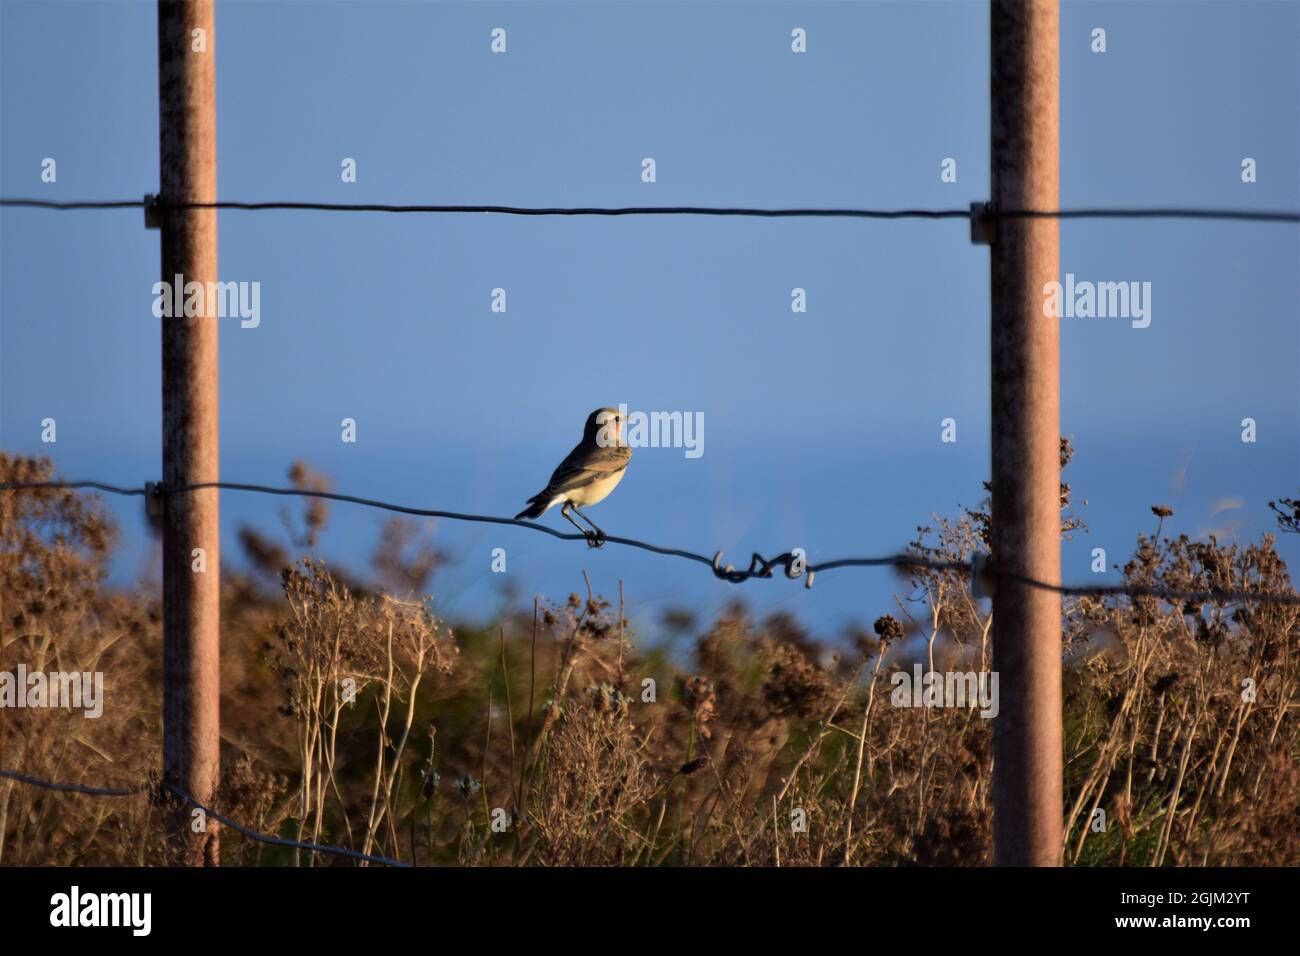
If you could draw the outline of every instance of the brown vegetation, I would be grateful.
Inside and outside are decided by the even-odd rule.
[[[756,620],[738,605],[698,633],[691,615],[673,611],[668,629],[694,635],[683,665],[662,649],[639,648],[620,607],[589,590],[481,625],[448,626],[419,598],[441,560],[421,526],[396,521],[386,528],[367,575],[327,566],[310,556],[329,520],[325,503],[309,499],[298,522],[286,513],[283,539],[241,529],[249,572],[223,571],[222,811],[258,831],[433,865],[916,865],[988,863],[991,856],[991,724],[973,709],[893,707],[891,676],[899,668],[985,670],[991,657],[989,612],[958,572],[909,573],[893,612],[878,616],[871,632],[816,640],[786,616]],[[1067,862],[1086,865],[1300,864],[1300,725],[1298,717],[1300,606],[1251,603],[1184,605],[1154,598],[1068,600],[1064,623]],[[159,765],[161,628],[157,593],[105,587],[114,533],[96,497],[67,491],[0,492],[0,672],[24,662],[29,669],[103,671],[108,705],[97,721],[60,709],[0,710],[0,766],[47,779],[121,786],[154,779]],[[112,798],[53,793],[0,778],[0,864],[147,864],[161,861],[159,823],[148,795]],[[1121,570],[1131,585],[1295,592],[1270,535],[1249,547],[1163,536],[1159,525]],[[964,562],[987,550],[988,511],[973,510],[917,530],[916,553]],[[258,844],[226,831],[222,849],[227,864],[356,865],[335,857]],[[49,480],[49,462],[0,456],[0,481]],[[324,488],[324,479],[296,464],[290,478],[304,488]],[[1063,535],[1079,528],[1062,485]]]

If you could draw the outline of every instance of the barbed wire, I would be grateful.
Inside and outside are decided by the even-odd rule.
[[[803,578],[810,589],[816,573],[850,567],[892,567],[902,572],[933,571],[967,575],[977,596],[991,596],[990,585],[1000,580],[1068,596],[1084,597],[1117,596],[1159,598],[1171,603],[1254,602],[1283,605],[1300,605],[1300,594],[1238,589],[1212,588],[1202,590],[1180,589],[1147,585],[1066,585],[1047,582],[1017,573],[1000,570],[986,556],[978,555],[970,562],[931,559],[919,554],[900,553],[875,557],[849,557],[812,564],[803,553],[786,552],[769,559],[754,551],[748,568],[742,569],[723,563],[724,551],[718,550],[712,558],[688,550],[665,547],[623,536],[603,535],[598,541],[632,547],[662,555],[678,557],[709,566],[717,578],[736,584],[755,578],[771,578],[778,565],[790,579]],[[583,540],[593,545],[593,536],[557,530],[536,522],[512,518],[413,507],[366,497],[334,492],[223,481],[190,484],[167,488],[160,483],[149,483],[143,487],[120,486],[93,480],[0,483],[0,490],[71,490],[88,488],[126,496],[166,496],[207,489],[227,490],[338,501],[414,516],[524,527],[563,540]]]
[[[199,209],[262,211],[271,210],[451,214],[495,214],[517,216],[629,216],[684,215],[724,217],[793,218],[847,218],[889,220],[917,219],[936,220],[987,218],[992,219],[1157,219],[1300,223],[1300,212],[1182,207],[1089,208],[1054,210],[999,210],[994,207],[955,209],[947,208],[933,209],[915,208],[889,209],[800,207],[792,208],[682,206],[572,207],[535,207],[481,204],[409,204],[290,201],[248,202],[244,201],[166,202],[151,197],[138,200],[74,200],[66,201],[25,198],[0,199],[0,207],[81,210],[143,208],[157,211]]]
[[[260,833],[203,804],[177,785],[163,782],[161,787],[226,826],[252,840],[266,844],[323,853],[398,867],[408,867],[412,864],[379,855],[367,854],[336,845],[311,843]],[[6,769],[0,767],[0,777],[49,791],[98,796],[123,797],[156,792],[150,784],[140,784],[128,787],[99,787],[73,783],[61,783]]]

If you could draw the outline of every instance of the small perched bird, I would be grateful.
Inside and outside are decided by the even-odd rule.
[[[554,505],[563,503],[562,515],[583,533],[590,547],[601,547],[606,535],[579,508],[597,503],[605,499],[621,481],[631,458],[632,450],[621,442],[623,422],[617,409],[601,408],[591,413],[586,422],[582,440],[555,470],[547,486],[528,500],[529,506],[515,517],[537,519]],[[590,531],[575,521],[570,512],[579,516],[591,526]]]

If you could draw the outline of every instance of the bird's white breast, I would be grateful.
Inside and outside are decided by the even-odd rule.
[[[570,502],[580,508],[600,502],[610,494],[623,478],[625,469],[600,478],[570,492],[566,493],[564,497]]]

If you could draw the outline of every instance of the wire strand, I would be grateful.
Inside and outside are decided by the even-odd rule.
[[[253,830],[201,803],[177,785],[163,782],[162,787],[192,806],[201,810],[224,825],[249,838],[261,843],[335,855],[397,867],[410,867],[408,863],[378,855],[365,854],[339,846],[306,842],[273,836]],[[124,797],[150,792],[150,785],[141,784],[130,787],[98,787],[72,783],[60,783],[1,768],[0,777],[49,791],[99,796]]]
[[[64,210],[139,208],[145,205],[144,200],[90,200],[56,201],[42,200],[27,198],[13,198],[9,199],[0,199],[0,207],[33,208]]]
[[[191,805],[225,825],[251,839],[265,844],[306,850],[351,858],[367,862],[381,863],[390,866],[403,868],[410,867],[408,863],[378,855],[366,854],[335,845],[324,845],[300,841],[263,834],[246,827],[201,803],[175,784],[164,783],[163,787]]]
[[[964,574],[976,578],[973,563],[934,560],[923,556],[904,553],[874,557],[856,557],[837,559],[815,564],[803,561],[801,571],[799,559],[790,551],[767,560],[755,551],[746,570],[723,564],[723,551],[717,551],[712,559],[690,551],[656,545],[637,539],[611,535],[600,538],[603,543],[614,543],[708,565],[716,577],[734,583],[773,576],[774,569],[780,565],[788,578],[807,576],[805,584],[810,587],[815,573],[850,567],[891,567],[903,572],[924,570]],[[166,488],[155,484],[154,493],[171,495],[207,489],[314,498],[355,504],[414,516],[524,527],[563,540],[583,540],[593,544],[593,537],[570,532],[562,532],[535,522],[519,519],[413,507],[349,494],[237,482],[218,481]],[[1184,590],[1141,585],[1119,585],[1071,586],[1043,581],[990,566],[980,572],[994,579],[1053,592],[1066,596],[1117,596],[1162,598],[1167,601],[1196,603],[1253,601],[1284,605],[1300,605],[1300,594],[1231,589]],[[91,488],[121,495],[145,496],[146,488],[126,487],[90,480],[73,481],[23,482],[0,482],[0,490],[65,489]]]
[[[531,217],[548,216],[635,216],[680,215],[773,218],[848,218],[886,220],[920,219],[925,220],[970,220],[974,214],[971,209],[918,209],[712,207],[708,206],[546,207],[476,204],[410,204],[273,201],[260,202],[226,201],[180,203],[140,200],[79,200],[65,201],[24,198],[0,199],[0,207],[78,210],[150,207],[159,210],[207,209],[256,211],[279,210],[304,211],[461,214],[494,214]],[[1118,207],[1056,210],[1005,210],[989,209],[981,214],[994,219],[1159,219],[1262,222],[1267,223],[1300,223],[1300,212],[1285,211],[1168,207],[1128,208]]]
[[[131,796],[146,792],[149,788],[145,785],[138,785],[131,787],[97,787],[71,783],[57,783],[17,772],[0,768],[0,778],[5,778],[46,790],[100,796]]]

